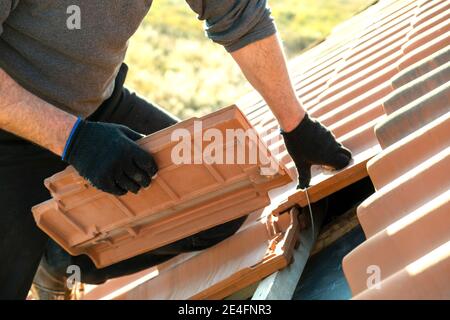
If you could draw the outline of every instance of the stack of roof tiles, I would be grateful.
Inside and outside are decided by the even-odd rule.
[[[288,265],[293,248],[298,240],[297,217],[295,211],[274,217],[260,210],[251,214],[244,225],[234,236],[205,251],[185,254],[179,256],[159,266],[133,275],[112,280],[87,292],[83,299],[159,299],[174,299],[222,299]]]
[[[264,151],[265,146],[257,141],[256,133],[251,139],[251,126],[238,108],[233,105],[199,119],[190,119],[144,138],[138,142],[142,148],[152,153],[159,167],[158,175],[149,188],[145,188],[136,195],[130,193],[121,197],[102,192],[92,186],[71,167],[47,179],[44,183],[54,198],[34,207],[33,212],[37,224],[72,255],[87,254],[99,268],[104,267],[149,251],[202,231],[248,214],[270,204],[269,190],[285,185],[292,181],[283,166],[279,165],[270,153]],[[233,162],[223,159],[210,160],[211,154],[202,152],[210,146],[203,135],[213,129],[223,137],[229,137],[216,141],[214,147],[216,154],[227,158],[236,157]],[[186,159],[185,163],[174,163],[172,152],[183,145]],[[173,134],[183,135],[186,140],[182,145],[177,139],[172,139]],[[249,133],[247,137],[233,134],[239,131]]]
[[[403,57],[395,66],[399,73],[388,82],[393,91],[383,102],[384,110],[388,116],[377,124],[375,131],[383,151],[368,163],[368,171],[377,192],[358,207],[358,217],[368,240],[345,257],[343,265],[346,276],[356,299],[450,299],[450,1],[417,1],[406,42],[402,47]]]
[[[315,202],[367,176],[367,162],[381,152],[369,165],[368,169],[378,192],[359,208],[359,217],[369,240],[346,259],[345,268],[353,292],[361,297],[388,297],[392,286],[407,283],[411,286],[423,287],[423,295],[434,296],[450,291],[443,283],[449,283],[448,232],[448,168],[446,153],[448,142],[448,80],[449,10],[450,0],[382,0],[335,29],[329,38],[292,61],[291,69],[298,95],[310,114],[317,118],[330,128],[341,142],[352,150],[354,158],[350,166],[336,173],[320,167],[314,167],[311,185],[307,192],[295,189],[295,184],[288,184],[270,192],[271,205],[253,212],[237,234],[214,247],[202,252],[182,255],[162,265],[135,275],[113,280],[90,291],[85,298],[158,299],[221,298],[285,266],[288,262],[297,231],[295,215],[290,209],[295,205],[306,206],[308,201]],[[241,99],[237,104],[265,142],[273,155],[292,173],[296,170],[279,134],[278,125],[268,106],[255,92]],[[366,284],[367,261],[381,267],[384,290],[363,292]],[[384,250],[394,230],[385,228],[403,217],[393,228],[404,231],[403,225],[413,226],[395,244]],[[426,278],[415,277],[410,283],[407,274],[411,268],[419,275],[427,274]],[[443,272],[447,278],[429,282],[437,272]],[[408,237],[412,231],[420,237]],[[372,263],[376,255],[381,258]],[[407,264],[417,260],[410,268]]]

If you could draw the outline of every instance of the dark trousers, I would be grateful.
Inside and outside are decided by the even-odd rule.
[[[7,132],[0,130],[0,299],[25,299],[38,266],[42,258],[51,273],[58,277],[65,277],[68,265],[78,265],[81,270],[81,280],[85,283],[98,284],[112,278],[137,272],[168,260],[181,253],[205,249],[216,244],[235,233],[239,229],[246,217],[241,218],[199,233],[171,244],[102,269],[97,269],[91,260],[85,255],[71,256],[37,228],[29,208],[50,198],[50,194],[43,185],[44,179],[64,169],[67,165],[56,155],[40,147]],[[127,69],[124,64],[117,78],[114,93],[88,120],[95,121],[123,124],[138,132],[146,135],[175,124],[178,120],[158,107],[140,98],[123,87]]]

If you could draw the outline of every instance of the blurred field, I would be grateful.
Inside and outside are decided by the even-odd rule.
[[[221,46],[212,43],[204,34],[202,24],[184,1],[176,0],[155,0],[149,15],[131,41],[126,61],[131,66],[127,81],[127,86],[181,118],[186,118],[196,115],[201,115],[232,103],[251,89],[242,76],[234,62]],[[278,0],[269,1],[288,55],[292,57],[314,43],[326,37],[335,25],[345,20],[374,2],[374,0]]]

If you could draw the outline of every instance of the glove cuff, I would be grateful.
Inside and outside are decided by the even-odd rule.
[[[314,137],[310,137],[312,132],[312,128],[314,123],[306,112],[304,117],[297,127],[291,131],[287,132],[281,129],[280,132],[284,139],[286,146],[290,149],[295,149],[299,148],[301,144],[299,138],[303,141],[307,141]],[[298,151],[300,150],[295,150]]]
[[[80,117],[79,116],[73,127],[66,142],[62,156],[62,160],[67,162],[68,158],[69,155],[73,147],[74,143],[80,131],[84,124],[85,120],[84,120]]]

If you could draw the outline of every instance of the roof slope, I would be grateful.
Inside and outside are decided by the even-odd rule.
[[[341,142],[354,152],[354,160],[350,166],[339,172],[331,172],[319,167],[314,167],[313,178],[308,193],[310,201],[314,202],[366,176],[368,171],[378,191],[360,207],[357,214],[369,240],[349,255],[344,262],[345,272],[356,298],[449,297],[449,269],[449,172],[449,88],[448,53],[450,41],[450,0],[381,0],[375,5],[336,28],[327,40],[306,52],[291,62],[291,69],[299,97],[311,115],[330,127]],[[260,252],[258,248],[270,248],[270,239],[260,237],[261,246],[240,246],[238,251],[227,250],[226,246],[244,236],[252,238],[251,228],[244,227],[232,237],[215,247],[184,258],[194,262],[203,259],[213,262],[218,251],[228,264],[219,268],[215,263],[203,264],[201,272],[190,272],[189,262],[183,267],[183,263],[161,268],[157,277],[143,279],[138,286],[127,286],[118,279],[113,290],[121,290],[123,298],[158,298],[162,286],[165,298],[218,297],[221,289],[209,281],[215,278],[237,290],[236,279],[241,269],[238,262],[251,261],[244,258]],[[293,172],[294,166],[279,135],[277,122],[267,105],[255,92],[238,101],[238,105],[259,133],[273,154]],[[261,212],[255,212],[247,225],[262,224],[271,212],[282,213],[297,204],[307,206],[307,193],[298,190],[291,184],[271,195],[272,204]],[[367,268],[373,265],[381,267],[382,290],[367,290]],[[181,283],[189,289],[182,294],[174,283]]]
[[[450,299],[450,121],[450,46],[410,68],[406,70],[392,83],[396,90],[385,102],[386,111],[390,113],[387,119],[377,125],[376,132],[381,145],[386,146],[382,153],[368,163],[368,170],[377,192],[358,207],[358,217],[368,240],[344,258],[343,268],[356,299]],[[379,289],[371,282],[367,282],[368,273],[374,266],[379,272]],[[450,4],[447,0],[447,8]]]

